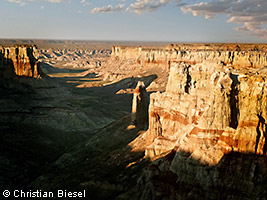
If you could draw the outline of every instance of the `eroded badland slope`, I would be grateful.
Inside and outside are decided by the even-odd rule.
[[[0,89],[1,93],[0,98],[1,103],[0,108],[0,118],[1,160],[0,168],[1,174],[0,178],[1,188],[11,189],[22,188],[26,190],[30,188],[30,183],[45,172],[49,165],[62,156],[69,149],[83,141],[91,137],[98,131],[128,114],[131,106],[131,95],[115,95],[116,91],[122,88],[119,84],[114,84],[104,88],[78,88],[79,81],[98,82],[98,78],[94,74],[90,74],[77,76],[82,70],[56,68],[45,63],[39,63],[38,55],[43,52],[38,52],[35,46],[27,45],[18,45],[14,46],[5,46],[1,47],[0,62]],[[69,74],[69,77],[59,77],[51,78],[45,74],[49,69],[51,74]]]
[[[1,110],[0,125],[2,146],[1,147],[0,184],[9,189],[20,187],[26,190],[56,191],[62,189],[73,191],[86,191],[87,199],[256,199],[262,200],[267,197],[267,163],[266,86],[267,46],[262,44],[177,44],[164,47],[119,46],[113,47],[112,52],[104,48],[100,50],[76,50],[64,48],[50,49],[43,49],[39,52],[42,63],[38,61],[38,54],[34,46],[19,46],[1,47],[0,62]]]
[[[266,171],[267,162],[266,157],[267,146],[266,141],[267,135],[266,130],[266,63],[267,59],[266,46],[256,47],[252,45],[193,46],[193,48],[179,45],[170,50],[170,57],[170,71],[166,91],[162,93],[154,93],[150,95],[149,118],[149,130],[132,142],[130,146],[137,150],[141,147],[145,149],[146,157],[156,161],[148,168],[141,179],[143,184],[143,199],[160,199],[164,198],[171,199],[264,199],[267,194],[265,185],[267,180]]]

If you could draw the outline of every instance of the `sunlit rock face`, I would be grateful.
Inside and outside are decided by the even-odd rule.
[[[22,76],[38,78],[40,77],[40,72],[38,59],[39,55],[36,47],[31,45],[18,45],[14,46],[0,46],[0,66],[2,73],[9,73],[7,74],[13,73],[18,76]]]
[[[256,153],[261,154],[266,153],[265,136],[266,102],[266,88],[265,86],[266,74],[263,69],[249,70],[236,70],[220,65],[209,63],[191,65],[186,63],[173,63],[170,72],[167,88],[165,93],[155,93],[151,95],[149,111],[150,116],[149,121],[149,130],[148,134],[155,138],[154,143],[147,149],[147,156],[152,157],[177,147],[182,148],[183,151],[195,153],[196,146],[201,140],[208,145],[208,150],[212,146],[221,152],[213,155],[219,158],[211,157],[213,158],[206,157],[200,153],[202,161],[210,165],[216,165],[225,152],[234,151],[245,153]],[[166,149],[160,147],[166,141]],[[200,144],[202,150],[205,144]],[[193,143],[189,140],[197,139]],[[162,142],[157,143],[157,139]],[[151,153],[149,148],[153,148]],[[210,161],[204,159],[211,159]]]
[[[142,65],[143,67],[152,65],[155,66],[160,66],[169,70],[172,62],[187,62],[193,64],[205,62],[215,62],[222,63],[225,65],[232,65],[236,68],[252,67],[254,68],[263,67],[267,61],[266,45],[262,44],[254,44],[256,45],[248,44],[182,44],[171,44],[166,47],[159,48],[145,47],[133,47],[121,46],[113,47],[112,53],[112,57],[122,60],[127,59],[134,59],[136,63]]]
[[[266,57],[266,51],[259,52],[249,51],[241,53],[236,51],[232,52],[233,58],[229,58],[229,50],[222,52],[217,51],[200,53],[196,59],[196,54],[188,53],[188,57],[191,61],[180,60],[171,62],[166,92],[162,93],[154,93],[150,95],[149,116],[149,130],[138,138],[131,144],[133,149],[137,148],[137,144],[145,144],[146,157],[154,161],[141,179],[144,189],[142,198],[147,199],[151,198],[160,199],[166,196],[175,199],[261,199],[267,196],[266,184],[267,180],[267,153],[267,113],[266,96],[267,92],[266,85],[267,72],[265,68],[267,64]],[[225,55],[223,59],[218,59],[218,54]],[[199,52],[207,50],[199,50]]]

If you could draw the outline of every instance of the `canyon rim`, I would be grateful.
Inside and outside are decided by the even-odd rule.
[[[13,191],[35,194],[64,192],[64,196],[53,198],[66,199],[72,198],[89,199],[241,199],[263,200],[267,198],[267,123],[266,85],[267,67],[267,44],[193,43],[183,44],[116,42],[104,42],[37,40],[0,40],[0,135],[1,139],[0,170],[1,200],[5,190],[11,191],[10,199],[15,199]],[[25,197],[20,198],[37,198],[37,196]],[[47,199],[44,195],[37,199]]]

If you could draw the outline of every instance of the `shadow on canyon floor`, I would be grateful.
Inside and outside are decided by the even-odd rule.
[[[136,129],[131,130],[127,130],[127,126],[132,118],[128,115],[102,129],[91,138],[73,147],[59,158],[56,162],[51,164],[36,181],[32,183],[31,187],[35,189],[41,188],[47,191],[51,191],[55,192],[59,189],[66,189],[70,191],[81,191],[86,190],[86,199],[114,199],[125,192],[129,191],[136,186],[137,180],[141,175],[143,167],[150,163],[146,160],[143,160],[144,152],[132,152],[130,147],[128,147],[128,143],[138,136],[140,130]]]
[[[52,78],[46,77],[40,80],[23,77],[18,77],[18,81],[14,87],[5,88],[1,94],[0,138],[1,142],[0,183],[3,189],[21,189],[25,190],[32,189],[37,189],[45,191],[53,191],[57,189],[68,189],[74,191],[80,189],[87,189],[90,196],[100,199],[113,198],[134,186],[143,166],[147,165],[147,161],[140,160],[143,156],[143,152],[132,152],[128,144],[139,135],[139,129],[126,130],[131,120],[131,108],[132,94],[115,95],[117,88],[125,87],[125,80],[100,88],[77,88],[75,84],[66,83],[72,78]],[[109,118],[109,124],[107,121],[99,122],[99,128],[92,132],[85,132],[72,130],[68,131],[60,130],[57,126],[50,124],[49,120],[54,119],[54,113],[59,111],[65,115],[56,116],[57,118],[64,117],[77,110],[85,112],[88,118],[104,117]],[[140,80],[145,80],[148,85],[155,76],[150,76],[146,78],[135,78],[125,79],[133,85]],[[50,113],[49,118],[42,118]],[[38,125],[40,119],[45,121]],[[67,120],[76,120],[71,118]]]
[[[60,68],[54,67],[46,63],[42,62],[41,61],[41,65],[40,63],[42,69],[46,74],[55,73],[80,73],[86,70],[82,69],[72,69]]]
[[[197,160],[191,159],[187,153],[180,152],[182,159],[176,173],[169,170],[176,153],[172,152],[168,155],[157,160],[152,163],[148,160],[143,158],[144,152],[132,152],[128,144],[136,138],[143,131],[138,129],[127,130],[127,126],[131,123],[131,110],[132,94],[115,94],[120,89],[134,88],[138,81],[144,81],[147,86],[155,79],[155,75],[139,78],[127,78],[103,87],[77,88],[78,83],[67,83],[71,80],[76,80],[82,77],[44,78],[44,82],[53,82],[45,87],[41,84],[33,90],[29,85],[21,88],[29,88],[22,92],[18,89],[4,90],[1,96],[0,137],[1,143],[0,152],[0,184],[3,189],[13,189],[52,191],[62,190],[79,191],[86,190],[87,199],[147,199],[175,199],[180,196],[184,199],[226,199],[228,194],[236,199],[252,199],[256,196],[262,199],[267,196],[265,185],[267,184],[266,171],[267,162],[266,156],[254,156],[254,154],[242,154],[233,152],[224,156],[216,167],[204,166]],[[34,120],[25,124],[25,117],[32,115],[35,120],[44,115],[47,109],[53,110],[54,101],[58,101],[64,113],[79,109],[83,111],[90,110],[86,116],[90,118],[110,117],[109,123],[99,122],[101,126],[91,132],[85,131],[86,137],[79,131],[73,131],[67,133],[49,124],[43,125],[34,124]],[[27,104],[31,104],[36,99],[41,106],[28,110]],[[44,96],[38,97],[39,88],[43,90]],[[10,108],[5,111],[5,102]],[[31,80],[34,84],[42,80]],[[52,91],[59,86],[61,90]],[[64,97],[65,93],[70,93],[69,96]],[[54,81],[58,86],[53,86]],[[54,92],[58,95],[51,96]],[[16,116],[18,120],[12,120]],[[97,77],[92,74],[91,78]]]

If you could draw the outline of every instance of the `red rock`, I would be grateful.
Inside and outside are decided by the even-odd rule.
[[[173,45],[167,54],[167,49],[151,51],[145,54],[146,49],[139,51],[139,58],[146,55],[153,55],[153,59],[162,59],[161,56],[172,59],[166,93],[154,93],[150,95],[149,116],[149,130],[131,143],[133,149],[138,149],[136,144],[146,145],[146,157],[153,161],[159,170],[156,175],[150,170],[144,187],[151,185],[152,193],[157,193],[164,196],[164,191],[158,187],[167,176],[163,175],[160,179],[158,174],[172,173],[178,185],[174,184],[168,186],[168,191],[173,191],[166,196],[175,196],[180,199],[260,199],[267,195],[266,187],[257,183],[257,180],[264,184],[267,180],[267,175],[260,175],[258,171],[264,171],[267,164],[267,90],[266,86],[267,74],[265,67],[267,63],[266,55],[267,50],[266,45],[261,45],[260,51],[253,51],[252,46],[242,45],[237,49],[233,50],[234,46],[209,47],[205,49],[193,45],[193,48],[184,46],[185,50],[176,50]],[[171,160],[164,157],[171,152],[175,154]],[[187,189],[181,190],[179,185],[183,185]],[[144,189],[143,194],[148,194],[148,189]],[[192,189],[197,184],[198,188]],[[123,49],[120,51],[131,51]]]
[[[4,71],[8,73],[13,73],[18,76],[23,76],[36,78],[40,78],[40,68],[38,60],[39,55],[38,54],[37,48],[35,46],[27,45],[18,45],[16,46],[0,46],[0,55],[1,53],[0,59],[1,67],[6,69]]]

